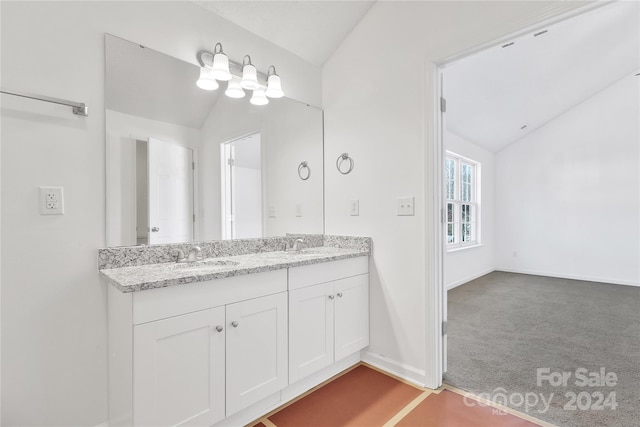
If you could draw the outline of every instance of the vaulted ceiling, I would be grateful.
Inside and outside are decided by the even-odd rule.
[[[493,152],[497,151],[528,134],[621,79],[640,71],[640,3],[636,1],[623,1],[606,5],[459,60],[444,69],[444,94],[447,100],[446,127],[450,131]]]
[[[336,49],[372,6],[375,1],[369,0],[347,1],[319,1],[315,0],[293,1],[261,0],[241,1],[212,1],[194,0],[195,3],[260,36],[318,66],[322,65]]]

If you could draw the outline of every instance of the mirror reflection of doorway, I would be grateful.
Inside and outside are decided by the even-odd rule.
[[[193,151],[188,148],[149,137],[149,140],[136,140],[136,192],[137,244],[151,244],[187,242],[193,240],[194,219],[193,206]]]
[[[262,237],[263,222],[262,207],[262,183],[261,138],[260,132],[255,132],[223,143],[221,147],[224,166],[222,170],[223,226],[223,238],[228,239],[257,238]]]

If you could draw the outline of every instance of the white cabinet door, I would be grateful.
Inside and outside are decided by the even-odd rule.
[[[289,383],[291,384],[322,368],[331,364],[334,356],[334,333],[333,329],[334,309],[334,301],[335,297],[333,283],[327,283],[294,290],[289,292]]]
[[[134,346],[133,357],[134,422],[134,426],[208,426],[224,418],[225,402],[225,332],[225,307],[219,307],[134,326]]]
[[[368,274],[364,274],[344,279],[333,282],[335,287],[335,320],[334,324],[335,330],[335,359],[336,361],[361,349],[369,345],[369,293]]]
[[[226,337],[227,383],[226,416],[231,415],[287,386],[287,293],[281,293],[228,305],[226,307],[227,332]]]

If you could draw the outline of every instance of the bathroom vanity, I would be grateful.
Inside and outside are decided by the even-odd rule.
[[[290,252],[267,250],[255,252],[246,247],[239,249],[230,243],[227,252],[192,263],[152,262],[154,257],[141,252],[155,250],[158,257],[158,247],[111,248],[100,254],[101,274],[109,283],[109,373],[110,425],[156,426],[165,425],[245,425],[359,361],[361,349],[369,345],[369,268],[370,240],[361,238],[332,240],[341,243],[330,247],[331,240],[324,236],[323,245]],[[163,255],[180,246],[166,244]]]

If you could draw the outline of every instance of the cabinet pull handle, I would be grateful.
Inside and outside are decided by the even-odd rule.
[[[216,330],[217,332],[221,332],[223,331],[223,327],[219,325],[217,327],[216,325]]]
[[[335,298],[334,295],[330,295],[327,297],[331,300],[333,300]]]
[[[343,295],[344,294],[340,292],[338,293],[337,294],[338,297],[342,297]]]
[[[237,328],[239,326],[239,322],[238,321],[234,321],[230,324],[235,328]]]

